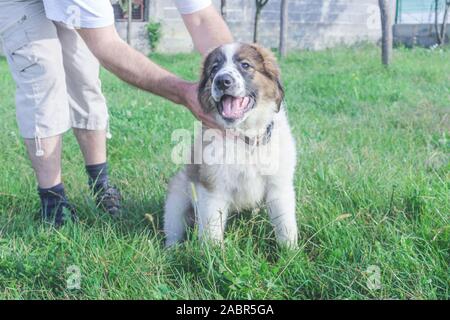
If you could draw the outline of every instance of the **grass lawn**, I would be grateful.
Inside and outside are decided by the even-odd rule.
[[[227,232],[225,249],[202,247],[192,233],[189,241],[173,250],[164,250],[162,238],[162,211],[167,183],[178,168],[171,163],[171,132],[178,128],[193,129],[193,117],[182,108],[126,85],[106,71],[102,73],[103,87],[110,106],[112,137],[109,143],[109,159],[113,182],[120,187],[124,196],[125,217],[117,221],[100,212],[89,195],[82,157],[72,133],[65,135],[63,168],[66,191],[78,210],[81,221],[78,225],[69,224],[57,231],[41,225],[37,214],[39,206],[35,180],[15,123],[14,86],[5,61],[0,59],[0,299],[138,298],[159,299],[214,299],[221,298],[322,299],[327,298],[350,299],[390,298],[395,299],[449,299],[449,257],[450,237],[449,172],[450,50],[396,49],[394,65],[388,71],[380,65],[378,49],[370,45],[355,48],[291,54],[282,64],[290,120],[298,145],[298,169],[296,173],[297,215],[300,231],[300,250],[294,253],[277,250],[264,207],[259,214],[243,213],[233,217]],[[185,78],[196,79],[201,61],[197,55],[157,56],[153,59]],[[68,289],[66,282],[71,279],[71,265],[81,271],[81,286],[80,290]]]

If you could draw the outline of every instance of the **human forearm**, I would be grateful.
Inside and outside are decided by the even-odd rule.
[[[195,47],[202,55],[206,55],[209,50],[223,44],[233,42],[233,38],[229,29],[225,22],[214,7],[212,5],[208,7],[192,14],[181,15],[185,24],[193,40]]]
[[[166,98],[177,104],[185,104],[185,97],[186,89],[190,84],[154,63],[145,56],[132,48],[119,38],[113,26],[109,27],[97,29],[81,29],[78,31],[90,49],[104,67],[109,70],[123,80],[137,87]]]
[[[184,81],[173,74],[154,63],[142,54],[132,48],[119,37],[113,25],[109,27],[93,29],[83,29],[77,30],[93,54],[95,55],[102,65],[123,80],[135,86],[163,97],[170,100],[175,103],[184,105],[199,119],[205,124],[210,127],[215,127],[216,125],[212,117],[204,112],[198,101],[197,94],[197,84]]]

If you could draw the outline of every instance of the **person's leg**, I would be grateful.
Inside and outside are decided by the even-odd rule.
[[[85,129],[73,128],[74,133],[76,137],[84,158],[86,166],[93,165],[101,164],[107,162],[106,149],[106,130],[89,130]]]
[[[51,223],[57,226],[61,226],[67,218],[64,211],[66,208],[72,219],[76,219],[76,214],[74,209],[69,203],[67,199],[61,177],[61,163],[62,141],[62,135],[58,135],[53,137],[43,138],[38,142],[34,139],[24,139],[25,144],[34,170],[38,181],[38,192],[41,202],[41,211],[43,220]],[[37,156],[41,151],[42,155]]]
[[[40,139],[40,149],[36,144],[36,139],[24,139],[25,144],[34,170],[37,178],[39,188],[46,189],[50,188],[59,184],[62,182],[61,177],[61,161],[62,139],[62,135]],[[43,151],[43,156],[38,156],[36,155],[38,150]]]
[[[62,45],[63,61],[66,74],[66,79],[71,115],[72,126],[84,158],[87,172],[89,177],[89,183],[95,193],[97,202],[104,210],[113,215],[119,213],[121,196],[117,189],[109,183],[106,144],[106,139],[108,132],[108,113],[105,99],[101,90],[101,83],[99,77],[100,64],[87,47],[79,35],[73,30],[60,23],[55,23],[60,41]]]
[[[16,83],[16,112],[19,129],[24,140],[38,181],[38,192],[41,199],[41,210],[43,218],[59,226],[65,219],[64,207],[72,211],[67,201],[61,179],[61,156],[62,134],[70,128],[70,116],[60,44],[53,23],[46,19],[42,1],[36,1],[18,2],[10,10],[0,10],[0,20],[2,25],[0,35],[12,76]]]
[[[106,160],[106,130],[89,130],[73,128],[85,160],[86,168],[89,178],[89,186],[93,189],[98,205],[102,207],[105,211],[112,215],[117,215],[121,208],[121,195],[117,188],[113,186],[109,183],[108,168],[108,164]]]

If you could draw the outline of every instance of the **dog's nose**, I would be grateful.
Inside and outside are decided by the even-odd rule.
[[[216,82],[217,87],[221,90],[225,90],[229,88],[233,85],[234,81],[232,77],[228,74],[222,74],[217,77]]]

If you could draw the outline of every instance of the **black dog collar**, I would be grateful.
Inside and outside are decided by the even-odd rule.
[[[264,134],[260,136],[254,137],[252,137],[244,136],[243,139],[246,144],[252,146],[256,146],[265,145],[270,142],[271,137],[274,125],[274,121],[271,121],[271,122],[267,127]]]

